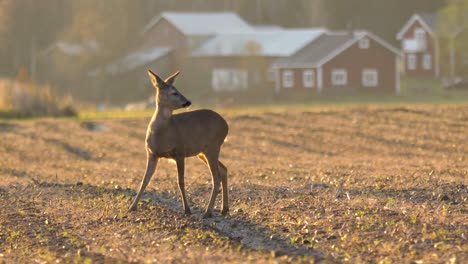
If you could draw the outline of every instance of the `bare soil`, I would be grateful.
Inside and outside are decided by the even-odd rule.
[[[113,263],[117,262],[198,263],[345,262],[466,263],[468,251],[467,177],[468,171],[468,106],[358,107],[300,111],[276,111],[227,116],[231,131],[223,147],[221,159],[229,168],[230,216],[220,217],[218,197],[216,216],[210,219],[201,219],[211,191],[211,177],[207,168],[196,158],[186,159],[186,187],[193,216],[184,216],[177,187],[175,164],[168,161],[161,161],[137,212],[126,213],[141,180],[145,167],[144,137],[148,118],[106,119],[85,120],[73,119],[46,119],[0,122],[0,263]]]

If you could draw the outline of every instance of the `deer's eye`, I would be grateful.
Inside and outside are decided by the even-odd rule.
[[[172,95],[178,95],[178,92],[172,92]]]

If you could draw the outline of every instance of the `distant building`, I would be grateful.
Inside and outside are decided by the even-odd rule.
[[[152,19],[141,31],[141,50],[156,49],[163,49],[167,50],[167,56],[159,57],[154,57],[150,64],[159,75],[165,76],[177,70],[181,70],[184,76],[183,80],[190,80],[187,82],[194,86],[194,82],[202,83],[207,78],[200,73],[204,66],[202,65],[195,65],[192,56],[192,52],[207,41],[221,34],[253,32],[253,28],[235,13],[227,12],[194,13],[180,12],[163,12]],[[146,72],[142,72],[139,78],[146,78],[148,83]]]
[[[98,78],[104,76],[108,77],[107,84],[120,89],[131,89],[133,97],[125,98],[134,100],[141,99],[142,96],[146,96],[151,90],[147,88],[151,86],[146,73],[147,69],[158,69],[160,76],[166,76],[170,74],[170,70],[174,68],[173,60],[171,55],[171,49],[166,47],[152,47],[133,51],[102,67],[93,70],[88,73],[88,76]]]
[[[439,77],[440,73],[440,50],[439,41],[436,34],[437,16],[436,14],[414,14],[399,31],[396,37],[401,43],[404,66],[403,72],[405,76],[412,77],[427,77],[432,78]]]
[[[302,90],[314,92],[344,92],[358,90],[399,93],[399,77],[397,69],[397,58],[400,52],[373,34],[364,31],[354,32],[329,32],[323,28],[301,28],[287,29],[274,25],[250,25],[236,14],[228,12],[196,13],[163,12],[151,20],[141,31],[141,44],[139,50],[133,51],[119,59],[99,69],[109,75],[122,79],[119,83],[133,83],[137,85],[149,85],[144,68],[151,68],[163,76],[180,69],[185,77],[178,82],[198,88],[197,92],[206,89],[216,92],[247,91],[254,94],[258,91],[272,93],[276,92]]]
[[[72,80],[78,79],[82,80],[87,76],[81,76],[82,71],[74,71],[69,69],[74,69],[73,66],[78,65],[76,62],[84,57],[93,57],[98,55],[102,50],[98,42],[94,41],[77,42],[63,41],[57,41],[47,47],[47,48],[36,54],[37,62],[37,77],[39,81],[46,81],[64,87],[66,92],[71,92],[75,84]]]
[[[241,18],[237,14],[229,12],[195,13],[175,12],[163,12],[151,20],[142,30],[142,48],[150,48],[155,46],[171,48],[173,54],[176,58],[185,58],[191,55],[191,51],[210,38],[224,33],[235,32],[250,32],[254,30]]]
[[[276,91],[295,90],[307,90],[318,93],[347,93],[355,91],[364,91],[380,93],[400,93],[400,88],[398,64],[399,51],[372,33],[364,31],[354,32],[326,32],[316,39],[292,55],[278,60],[272,66],[276,73]]]
[[[210,83],[213,90],[218,91],[243,90],[250,89],[259,89],[263,87],[273,87],[275,78],[271,69],[273,62],[280,58],[284,58],[292,55],[311,42],[326,31],[323,29],[301,29],[285,30],[280,28],[268,27],[263,27],[252,32],[242,33],[231,33],[221,34],[207,41],[192,53],[192,58],[198,66],[199,65],[211,73]],[[272,88],[270,92],[274,92]]]

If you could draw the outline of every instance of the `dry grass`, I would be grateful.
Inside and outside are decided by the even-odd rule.
[[[26,81],[0,80],[0,118],[13,118],[26,117],[49,116],[73,116],[77,114],[71,105],[71,100],[62,100],[55,94],[49,85],[41,85]]]
[[[0,262],[14,263],[25,262],[118,262],[197,263],[242,262],[251,263],[274,262],[301,262],[462,263],[466,262],[468,249],[466,238],[468,234],[467,201],[468,106],[366,107],[306,111],[300,110],[266,112],[253,114],[228,115],[230,134],[222,152],[222,159],[229,169],[231,216],[202,220],[201,215],[209,197],[210,177],[207,169],[196,159],[187,159],[186,186],[194,216],[184,217],[177,189],[175,166],[168,162],[161,162],[137,213],[126,213],[144,172],[145,158],[143,139],[148,118],[77,120],[42,119],[33,121],[0,123],[0,258]]]

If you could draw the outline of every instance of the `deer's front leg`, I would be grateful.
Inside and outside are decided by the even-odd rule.
[[[141,183],[140,188],[132,204],[129,209],[129,211],[134,211],[137,209],[138,203],[150,180],[152,176],[153,175],[157,165],[158,159],[159,158],[154,155],[149,153],[147,155],[147,162],[146,171],[143,179]]]
[[[185,214],[190,215],[191,213],[191,211],[188,205],[188,204],[185,191],[184,176],[184,157],[178,157],[176,159],[178,174],[178,184],[182,199]]]

